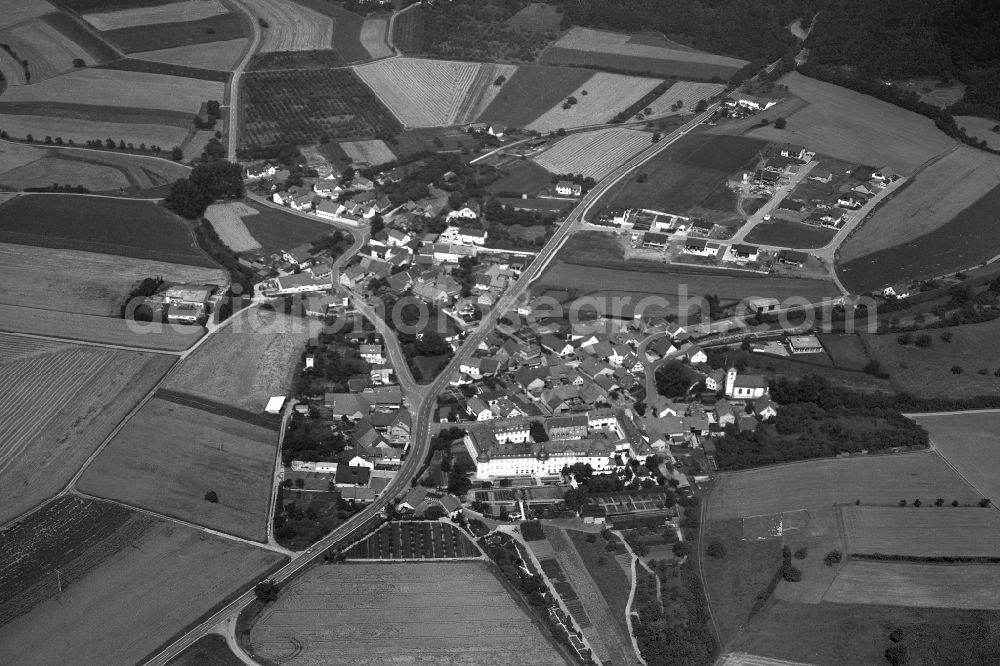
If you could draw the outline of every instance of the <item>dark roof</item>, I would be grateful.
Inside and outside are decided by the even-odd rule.
[[[346,465],[338,465],[335,477],[335,484],[349,484],[363,486],[367,485],[369,481],[371,473],[371,468],[363,466],[353,467]]]

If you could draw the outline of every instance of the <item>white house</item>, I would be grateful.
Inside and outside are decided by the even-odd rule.
[[[481,246],[485,244],[488,234],[487,230],[476,229],[465,227],[454,227],[450,226],[443,232],[439,238],[439,242],[455,243],[465,245],[474,245]]]
[[[883,295],[887,297],[891,297],[899,299],[907,298],[911,293],[907,285],[903,284],[889,285],[883,291]]]
[[[261,291],[265,297],[271,297],[291,294],[315,292],[333,289],[332,278],[317,278],[308,273],[300,273],[276,278],[261,283]]]
[[[568,196],[580,196],[582,193],[582,186],[574,182],[562,180],[557,182],[555,189],[557,194]]]
[[[685,242],[682,252],[688,254],[706,257],[714,256],[718,256],[721,246],[717,243],[712,243],[702,239],[696,239],[688,238]]]
[[[726,105],[732,107],[739,106],[743,108],[755,111],[764,111],[777,103],[775,100],[747,94],[740,93],[727,100]]]
[[[465,219],[474,220],[478,218],[478,216],[475,210],[468,206],[465,206],[459,209],[448,213],[447,218],[449,220],[457,218],[460,219]]]
[[[726,397],[731,399],[754,400],[769,394],[769,387],[765,378],[760,375],[739,375],[735,368],[729,368],[727,372],[726,379],[725,393]]]
[[[614,456],[616,451],[613,441],[605,438],[573,440],[553,440],[544,443],[499,441],[490,429],[478,429],[469,431],[463,439],[469,454],[476,462],[476,479],[489,480],[500,478],[558,476],[564,467],[578,463],[589,464],[597,475],[615,468]]]
[[[251,180],[274,176],[278,171],[277,167],[269,163],[265,163],[260,165],[251,165],[246,168],[246,178]]]
[[[360,347],[360,354],[361,358],[370,364],[375,365],[380,365],[385,363],[385,357],[383,352],[383,348],[381,344],[362,344]]]

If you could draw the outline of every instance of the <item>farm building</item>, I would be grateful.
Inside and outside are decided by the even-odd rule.
[[[269,398],[264,410],[268,414],[280,414],[286,400],[286,396],[274,396]]]
[[[818,338],[813,335],[807,335],[803,336],[790,336],[788,339],[789,350],[794,354],[801,354],[822,353],[824,349]]]
[[[437,240],[441,243],[453,243],[463,245],[476,245],[481,246],[485,244],[488,234],[487,230],[475,229],[468,227],[453,227],[449,226],[441,235]]]
[[[787,265],[801,267],[808,261],[809,254],[803,252],[788,250],[782,250],[778,255],[777,260],[781,263]]]
[[[568,196],[580,196],[582,193],[582,185],[568,181],[559,181],[556,185],[555,190],[557,194]]]
[[[753,111],[763,111],[778,103],[776,100],[753,95],[740,93],[732,96],[724,103],[731,108],[739,107]]]
[[[300,273],[276,278],[261,283],[260,288],[263,295],[267,297],[273,297],[291,294],[315,292],[333,289],[332,278],[317,278],[309,273]]]
[[[209,299],[216,288],[214,285],[179,284],[168,287],[163,295],[165,305],[185,305],[205,307]]]

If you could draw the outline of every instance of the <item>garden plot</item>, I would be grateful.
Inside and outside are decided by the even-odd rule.
[[[334,26],[331,18],[291,0],[248,0],[247,4],[255,18],[262,19],[269,26],[261,30],[262,37],[259,52],[315,50],[332,48]]]
[[[438,60],[407,58],[394,58],[355,67],[355,71],[372,89],[404,126],[413,127],[449,126],[455,123],[467,93],[481,65],[472,63]]]
[[[218,0],[183,0],[178,2],[135,7],[113,11],[83,14],[83,18],[97,30],[104,31],[146,25],[184,21],[193,21],[226,13],[228,9]]]
[[[213,204],[208,207],[204,215],[224,244],[236,253],[253,252],[261,249],[261,245],[250,233],[243,222],[242,217],[259,214],[257,210],[241,202],[228,202],[219,204]]]
[[[649,117],[674,114],[693,114],[699,101],[707,101],[719,94],[725,89],[725,84],[704,83],[681,81],[674,84],[662,95],[650,104],[651,110]]]
[[[345,554],[350,559],[419,559],[454,558],[479,558],[481,554],[479,550],[462,531],[450,524],[436,521],[403,521],[384,525],[363,540],[353,545]]]
[[[848,553],[866,555],[879,554],[924,557],[1000,557],[1000,513],[994,510],[978,507],[951,507],[951,500],[945,499],[945,506],[897,507],[846,506],[841,508],[843,522],[846,532]]]
[[[375,666],[399,661],[402,654],[411,662],[451,666],[498,665],[529,666],[565,663],[561,657],[512,598],[486,563],[420,563],[404,564],[349,564],[314,567],[287,586],[277,601],[266,608],[252,628],[250,642],[256,656],[292,666],[330,665]]]
[[[28,68],[31,74],[30,83],[34,84],[74,68],[74,60],[79,59],[89,66],[95,65],[96,61],[82,46],[70,40],[49,23],[40,19],[26,22],[0,31],[0,41],[9,45],[21,60],[28,60]]]
[[[552,173],[561,174],[567,173],[580,174],[600,180],[617,167],[651,144],[651,133],[621,128],[610,128],[591,132],[573,134],[561,140],[552,147],[535,158],[535,162]]]
[[[380,139],[371,140],[343,142],[339,145],[354,163],[367,163],[374,166],[375,165],[385,164],[396,159],[396,156],[385,142]]]
[[[130,54],[131,58],[142,60],[204,69],[229,71],[239,61],[249,42],[248,37],[230,40],[199,44],[181,46],[156,50],[139,52]]]
[[[888,562],[848,561],[822,598],[823,602],[850,604],[869,604],[945,608],[1000,609],[1000,597],[995,593],[1000,586],[1000,565],[947,565]]]
[[[387,30],[389,19],[382,17],[374,17],[372,18],[366,18],[360,30],[360,41],[364,48],[368,51],[372,58],[383,58],[392,56],[394,52],[389,46],[386,40]]]
[[[476,75],[461,104],[454,124],[466,124],[475,121],[483,111],[487,108],[517,71],[517,67],[513,65],[491,64],[485,63],[480,65]],[[504,81],[498,86],[497,81]]]
[[[526,128],[545,133],[562,128],[568,129],[606,123],[618,113],[662,83],[659,79],[621,75],[602,72],[597,72],[564,100],[551,108],[529,124]],[[569,104],[570,99],[575,99],[577,103]]]

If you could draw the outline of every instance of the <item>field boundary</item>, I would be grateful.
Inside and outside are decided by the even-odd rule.
[[[281,421],[280,417],[259,414],[215,400],[204,398],[172,389],[158,388],[153,397],[184,406],[200,410],[215,415],[230,418],[248,423],[252,425],[275,431],[281,431]]]

